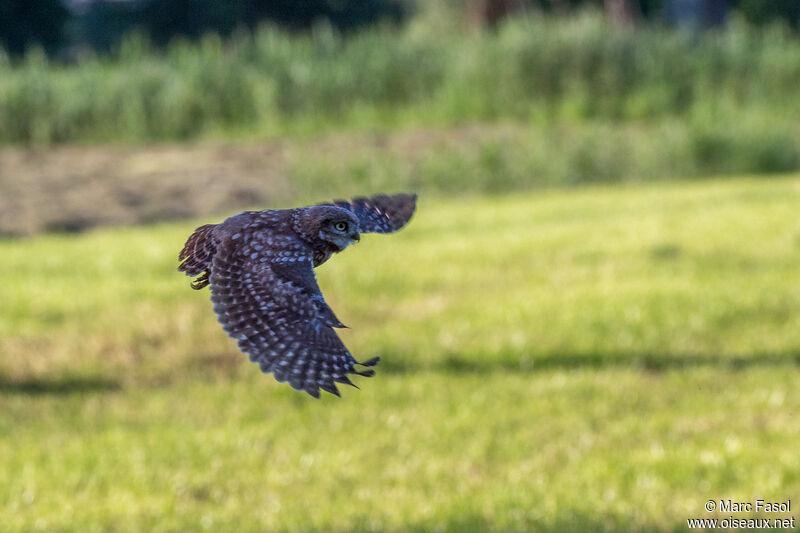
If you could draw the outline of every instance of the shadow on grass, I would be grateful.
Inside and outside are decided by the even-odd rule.
[[[629,369],[655,373],[699,367],[711,367],[736,371],[759,367],[800,366],[800,352],[751,354],[740,356],[701,354],[661,354],[595,353],[577,352],[522,358],[515,352],[506,354],[492,354],[491,358],[483,359],[476,355],[447,354],[440,359],[428,362],[408,361],[402,353],[383,353],[378,370],[396,374],[410,374],[432,372],[442,372],[455,375],[484,374],[499,372],[526,374],[556,370],[582,370]],[[0,395],[61,396],[94,393],[116,392],[133,383],[138,386],[155,387],[168,387],[189,377],[196,379],[218,379],[234,381],[241,378],[249,366],[239,353],[232,352],[223,356],[197,359],[192,364],[159,375],[126,382],[106,377],[70,376],[30,378],[13,378],[0,374]]]
[[[705,366],[738,370],[756,367],[783,366],[789,365],[800,366],[800,352],[769,353],[734,356],[703,354],[669,354],[647,353],[636,354],[618,353],[574,353],[526,358],[500,356],[485,360],[454,354],[450,354],[438,361],[429,364],[405,363],[401,354],[382,357],[381,366],[388,370],[401,373],[411,373],[429,370],[437,370],[455,374],[486,373],[497,371],[522,373],[562,369],[585,369],[626,368],[656,372]]]
[[[0,376],[0,394],[50,395],[66,395],[99,392],[110,392],[120,390],[122,386],[119,382],[103,378],[83,377],[67,377],[57,378],[25,379],[16,380],[5,376]]]

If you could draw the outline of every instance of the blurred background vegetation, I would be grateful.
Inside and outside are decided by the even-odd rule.
[[[587,8],[604,9],[616,23],[656,22],[677,25],[687,24],[696,28],[723,26],[730,12],[755,25],[781,23],[796,30],[800,19],[800,7],[792,0],[763,1],[759,0],[442,0],[435,2],[420,2],[413,0],[308,0],[301,2],[282,0],[5,0],[0,4],[0,40],[12,54],[20,54],[32,46],[43,46],[52,53],[69,52],[72,47],[87,48],[104,53],[119,43],[126,33],[140,31],[162,47],[177,37],[196,39],[207,33],[229,36],[236,30],[251,30],[260,24],[271,23],[294,29],[307,29],[324,22],[344,32],[387,21],[397,23],[426,11],[446,11],[449,17],[461,18],[464,23],[495,25],[507,16],[527,12],[567,14]]]
[[[0,142],[19,144],[109,140],[130,141],[174,140],[217,135],[281,135],[298,130],[317,133],[324,128],[383,129],[405,124],[450,125],[471,121],[504,120],[544,126],[557,122],[638,122],[650,127],[665,119],[679,119],[699,151],[714,151],[714,159],[726,159],[725,145],[735,144],[734,133],[771,128],[768,151],[784,152],[799,108],[800,48],[795,33],[798,11],[796,2],[739,2],[729,6],[722,0],[644,2],[641,6],[632,0],[606,0],[609,17],[588,9],[593,2],[469,1],[418,5],[388,1],[328,2],[285,2],[169,0],[75,2],[69,11],[57,0],[25,2],[3,0],[0,37],[9,53],[0,57]],[[784,170],[797,164],[795,153],[780,153],[776,159],[753,153],[763,170]],[[736,171],[762,170],[742,164]]]
[[[313,201],[320,193],[349,194],[395,186],[440,194],[518,191],[585,183],[644,181],[753,173],[780,173],[800,169],[800,40],[797,34],[798,3],[712,0],[585,1],[455,0],[427,3],[395,0],[288,2],[226,1],[1,1],[0,38],[7,46],[0,59],[0,143],[6,146],[0,184],[13,193],[0,198],[0,234],[25,235],[49,229],[76,230],[101,224],[157,221],[182,216],[217,214],[248,199],[253,204]],[[33,159],[13,148],[110,144],[121,146],[112,153],[128,162],[159,159],[159,164],[109,166],[112,150],[44,150]],[[202,151],[203,169],[190,162],[198,150],[171,149],[167,158],[147,146],[187,141],[229,145],[223,150]],[[208,191],[198,185],[232,164],[228,177]],[[77,179],[90,193],[57,202]],[[32,192],[29,181],[48,184]],[[263,167],[257,180],[252,165]],[[104,172],[102,181],[86,178]]]
[[[800,175],[800,4],[794,0],[272,0],[0,0],[0,434],[0,529],[12,531],[552,531],[686,531],[686,518],[715,516],[702,508],[707,499],[796,499],[800,486],[800,392]],[[347,325],[341,337],[358,358],[383,357],[377,376],[337,399],[312,400],[260,374],[217,325],[206,292],[194,292],[177,270],[177,253],[193,228],[249,208],[264,209],[395,190],[420,192],[419,213],[397,236],[369,238],[317,271],[326,298]]]

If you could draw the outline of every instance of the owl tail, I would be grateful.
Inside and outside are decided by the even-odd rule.
[[[179,259],[181,263],[177,270],[184,272],[191,277],[200,276],[191,282],[191,287],[197,290],[204,288],[209,284],[209,278],[213,257],[216,252],[216,243],[213,237],[213,231],[216,225],[210,224],[198,227],[189,238],[179,255]]]

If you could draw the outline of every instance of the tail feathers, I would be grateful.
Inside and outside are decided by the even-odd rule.
[[[213,231],[216,225],[212,224],[208,224],[197,228],[189,238],[179,255],[179,259],[181,263],[177,270],[184,272],[190,277],[201,276],[191,283],[193,289],[201,289],[209,284],[209,278],[212,261],[216,250],[216,243],[213,236]]]

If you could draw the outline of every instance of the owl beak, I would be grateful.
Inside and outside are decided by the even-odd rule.
[[[356,233],[355,234],[351,234],[350,237],[353,241],[358,242],[360,241],[360,234]]]

